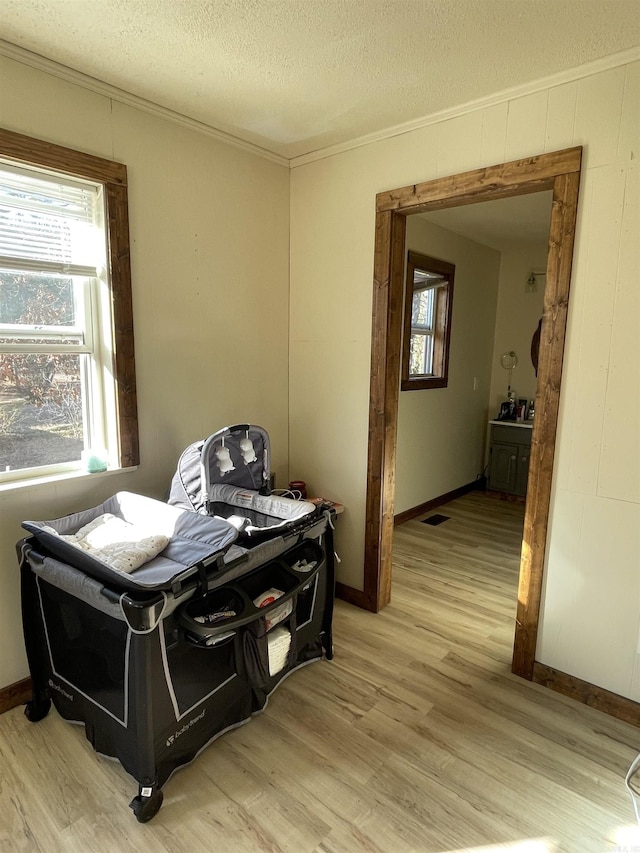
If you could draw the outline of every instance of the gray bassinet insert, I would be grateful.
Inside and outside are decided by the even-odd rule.
[[[209,512],[213,517],[224,518],[246,537],[250,537],[269,529],[269,535],[275,535],[280,528],[289,528],[294,523],[317,512],[317,507],[312,503],[276,495],[263,495],[258,492],[240,488],[226,484],[212,483],[209,488]]]
[[[197,575],[200,567],[207,567],[219,562],[221,569],[225,560],[237,555],[236,549],[228,551],[238,536],[237,530],[224,519],[202,515],[175,507],[153,499],[127,492],[119,492],[98,506],[59,518],[45,521],[24,521],[22,525],[50,555],[109,585],[132,591],[138,589],[168,589],[192,576]],[[168,540],[165,548],[157,555],[129,573],[119,571],[89,551],[82,550],[62,537],[73,535],[90,523],[108,514]]]
[[[251,548],[275,536],[286,535],[296,530],[303,530],[323,513],[314,503],[272,493],[269,484],[271,479],[270,462],[270,441],[267,431],[260,426],[249,424],[237,424],[219,430],[208,438],[191,444],[182,454],[172,481],[168,503],[201,514],[228,520],[238,531],[238,544]]]

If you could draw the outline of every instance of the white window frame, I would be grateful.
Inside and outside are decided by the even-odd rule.
[[[412,340],[415,336],[421,336],[430,341],[430,356],[428,365],[423,364],[424,370],[418,374],[410,372],[410,376],[420,375],[421,376],[433,376],[434,345],[435,323],[434,324],[435,317],[437,289],[441,285],[439,281],[432,283],[426,280],[423,286],[417,286],[414,272],[414,283],[412,297],[412,303],[417,293],[425,293],[431,290],[432,296],[429,308],[429,316],[425,323],[415,323],[413,320],[413,309],[410,332]]]

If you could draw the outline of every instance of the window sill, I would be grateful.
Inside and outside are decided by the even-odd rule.
[[[100,472],[90,473],[84,470],[76,470],[68,472],[48,475],[39,477],[27,478],[4,483],[0,483],[0,494],[15,490],[36,486],[55,484],[68,481],[90,478],[95,479],[101,479],[112,475],[136,471],[138,466],[123,468],[115,468]]]

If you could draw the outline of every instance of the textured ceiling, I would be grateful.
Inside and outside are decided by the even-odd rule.
[[[207,0],[1,0],[0,31],[2,39],[288,158],[394,126],[640,45],[640,0]]]

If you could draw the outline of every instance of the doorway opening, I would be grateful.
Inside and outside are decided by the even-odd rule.
[[[434,595],[441,581],[464,597],[470,589],[476,592],[469,599],[471,624],[481,622],[493,603],[501,611],[501,643],[510,658],[513,639],[511,635],[515,611],[537,378],[530,352],[532,338],[542,316],[552,200],[551,190],[407,216],[406,239],[407,266],[404,315],[403,379],[398,402],[395,480],[392,602],[400,593],[399,571],[433,586]],[[430,385],[431,377],[404,379],[405,372],[433,373],[431,365],[413,356],[431,350],[422,344],[424,330],[437,338],[438,326],[434,304],[445,286],[437,280],[416,281],[415,256],[425,262],[430,254],[441,264],[446,261],[455,273],[456,284],[451,317],[451,386]],[[437,532],[428,530],[443,513],[453,518]],[[457,624],[457,605],[452,601],[452,625]],[[502,587],[500,595],[492,598],[487,592]]]
[[[395,462],[403,308],[406,219],[409,215],[552,189],[553,196],[538,363],[538,381],[525,512],[512,671],[529,680],[533,678],[556,433],[582,150],[578,147],[506,163],[381,193],[377,197],[372,338],[368,463],[366,510],[364,586],[362,592],[350,589],[345,598],[376,613],[389,602],[391,589],[391,555],[394,520]]]

